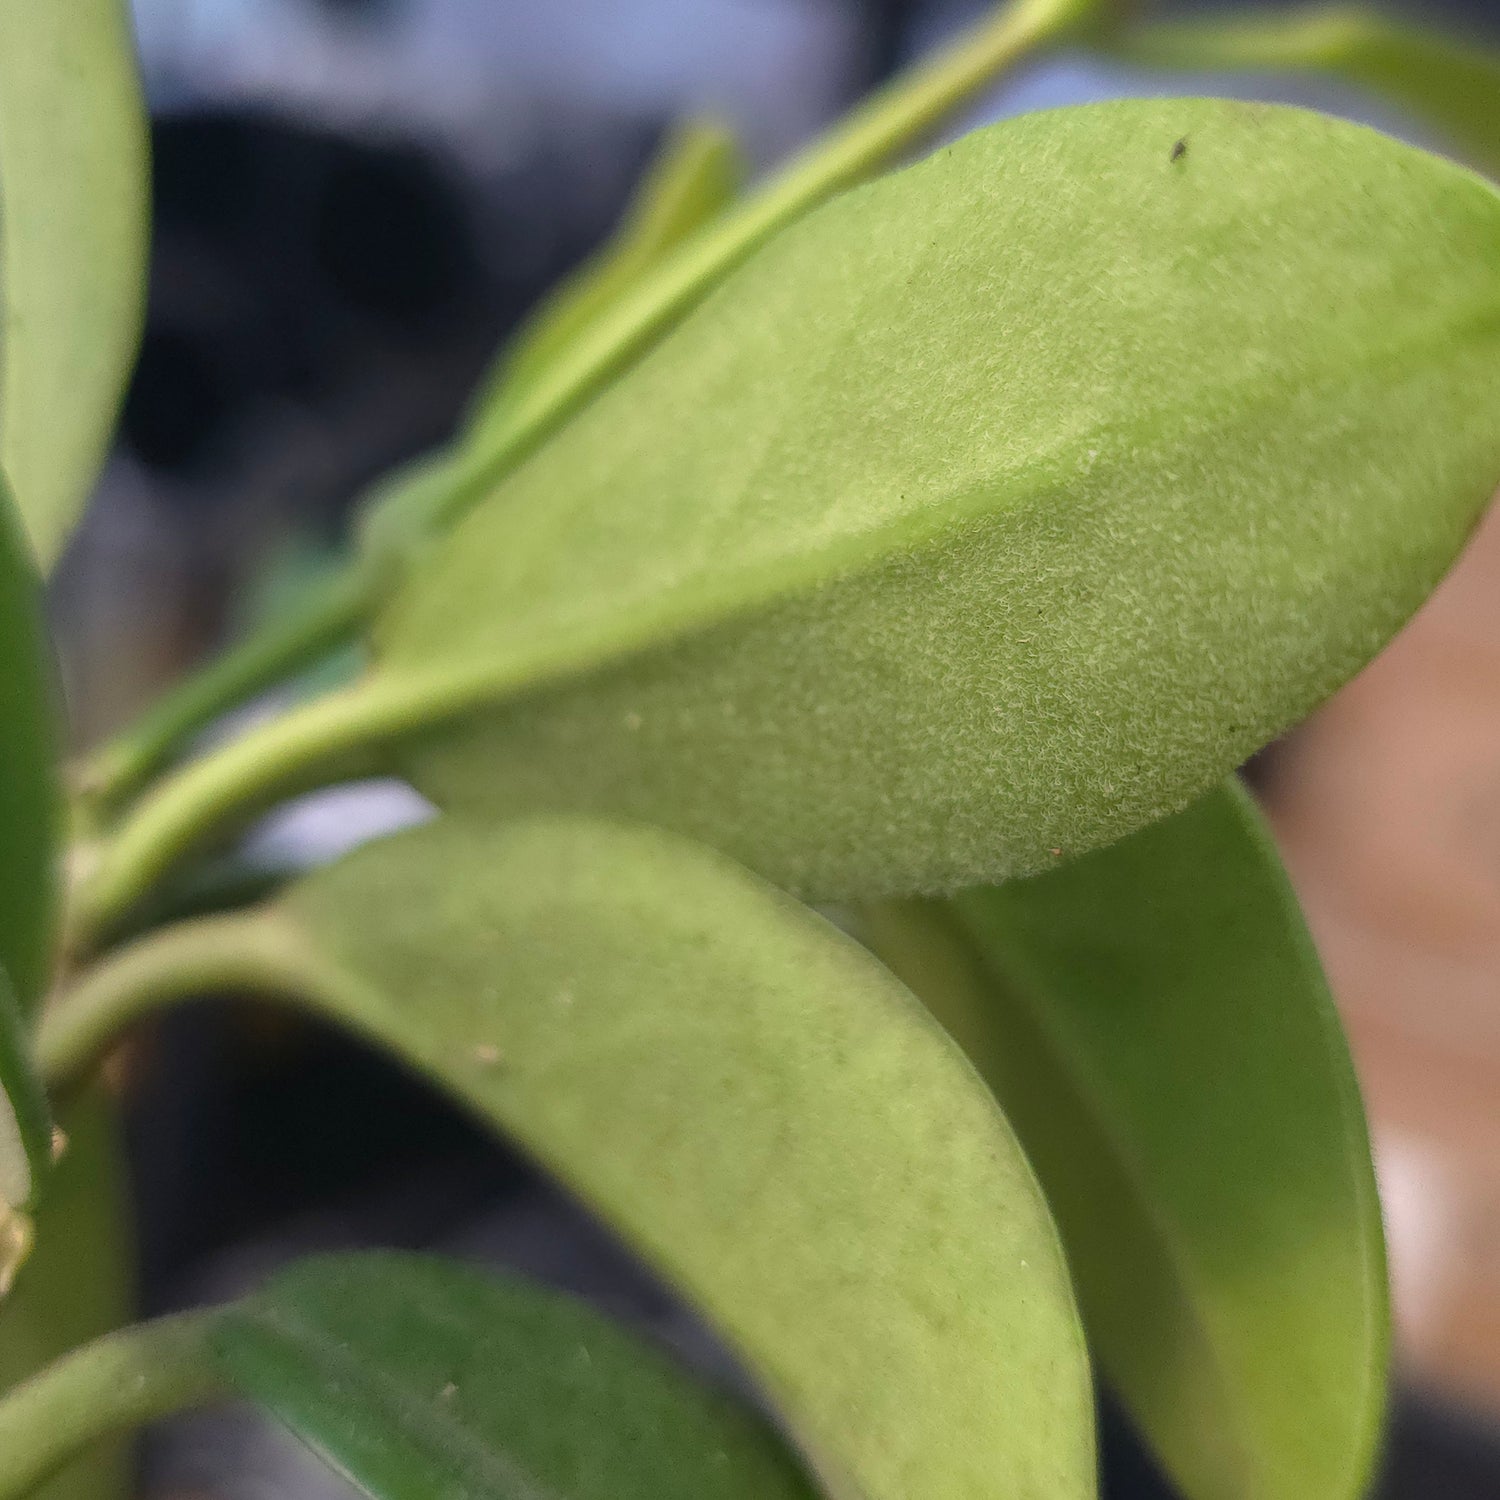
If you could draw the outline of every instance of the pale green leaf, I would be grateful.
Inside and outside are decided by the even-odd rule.
[[[49,566],[61,551],[98,473],[136,348],[143,316],[147,229],[146,130],[126,0],[0,0],[0,290],[3,294],[3,349],[0,353],[0,464],[14,486],[36,555]]]
[[[443,805],[489,813],[570,808],[638,816],[702,837],[798,893],[819,897],[936,889],[1033,870],[1131,831],[1201,794],[1250,751],[1301,717],[1373,653],[1442,576],[1500,477],[1500,195],[1475,175],[1365,129],[1297,110],[1199,100],[1118,103],[1028,116],[977,133],[916,168],[850,193],[787,229],[625,378],[440,541],[378,624],[366,723],[421,733],[403,752],[411,776]]]
[[[1364,1492],[1382,1421],[1387,1369],[1388,1313],[1381,1223],[1363,1115],[1345,1043],[1306,929],[1268,836],[1246,794],[1231,784],[1175,817],[1036,880],[965,892],[953,901],[879,907],[867,917],[874,947],[933,1006],[991,1083],[1039,1172],[1064,1234],[1092,1345],[1187,1500],[1353,1500]]]
[[[1061,1249],[1029,1168],[982,1082],[924,1009],[865,951],[807,910],[711,852],[656,832],[557,819],[489,831],[443,822],[367,849],[308,880],[263,914],[219,921],[227,942],[272,957],[289,990],[390,1048],[533,1153],[709,1317],[762,1383],[833,1494],[869,1500],[988,1500],[997,1494],[1079,1500],[1094,1493],[1089,1378]]]
[[[48,1184],[46,1198],[36,1216],[35,1246],[9,1297],[0,1307],[0,1395],[75,1347],[118,1328],[131,1314],[133,1270],[127,1192],[113,1112],[102,1091],[91,1087],[62,1101],[57,1114],[68,1145]],[[129,1500],[133,1488],[128,1444],[112,1437],[100,1443],[41,1488],[29,1500]]]
[[[769,1428],[730,1401],[697,1385],[662,1354],[567,1296],[428,1256],[364,1254],[306,1261],[279,1275],[265,1290],[219,1314],[210,1334],[226,1376],[376,1500],[812,1500],[808,1484]]]
[[[1443,34],[1363,6],[1335,5],[1161,23],[1125,29],[1112,38],[1114,50],[1127,59],[1147,65],[1210,70],[1314,71],[1344,79],[1401,105],[1438,128],[1452,144],[1493,174],[1500,171],[1500,51],[1484,41]]]

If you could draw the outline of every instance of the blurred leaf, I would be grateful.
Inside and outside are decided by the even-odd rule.
[[[713,853],[651,830],[558,820],[485,831],[445,821],[368,848],[310,879],[260,915],[236,919],[242,945],[298,971],[306,999],[396,1052],[526,1147],[706,1313],[763,1384],[833,1493],[870,1500],[1027,1495],[1073,1500],[1094,1495],[1090,1380],[1060,1246],[1031,1172],[987,1091],[939,1027],[886,970],[826,922]]]
[[[46,1198],[36,1217],[35,1249],[19,1275],[12,1295],[0,1307],[0,1394],[65,1352],[123,1325],[131,1314],[133,1267],[124,1169],[111,1106],[100,1088],[90,1087],[59,1102],[58,1118],[69,1145],[49,1180]],[[112,1439],[100,1444],[36,1492],[33,1500],[129,1500],[132,1475],[128,1442]]]
[[[1178,21],[1125,29],[1112,38],[1113,51],[1143,65],[1212,70],[1319,71],[1344,79],[1394,101],[1436,126],[1452,143],[1493,174],[1500,171],[1500,52],[1478,40],[1441,34],[1359,6],[1339,5],[1210,20]]]
[[[0,0],[0,199],[4,215],[0,268],[4,304],[0,463],[16,491],[34,549],[46,567],[55,562],[77,519],[102,462],[139,337],[143,316],[148,225],[146,129],[126,0],[77,0],[39,5],[35,0]]]
[[[7,495],[0,481],[0,768],[0,967],[10,976],[23,1009],[28,1012],[39,999],[48,979],[56,899],[59,826],[50,655],[44,633],[39,590]]]
[[[31,1066],[26,1043],[26,1016],[45,984],[52,934],[57,828],[51,715],[38,590],[7,496],[0,489],[0,1297],[26,1253],[30,1224],[18,1212],[29,1204],[50,1164],[51,1128],[43,1092]]]
[[[1187,1500],[1350,1500],[1364,1493],[1383,1415],[1389,1322],[1380,1214],[1357,1083],[1316,956],[1271,841],[1246,793],[1230,784],[1177,816],[1036,880],[965,892],[951,902],[886,906],[870,915],[873,946],[928,1001],[994,1087],[1040,1175],[1063,1231],[1094,1349]]]
[[[19,1211],[31,1205],[51,1167],[52,1125],[45,1094],[31,1060],[23,1021],[5,970],[0,967],[0,1301],[5,1296],[29,1248],[31,1224]]]
[[[744,180],[745,166],[735,138],[724,128],[708,120],[691,120],[670,134],[633,197],[614,236],[549,297],[505,349],[475,403],[467,441],[484,441],[487,429],[504,416],[498,409],[524,388],[606,310],[664,258],[732,203]]]
[[[212,1336],[227,1376],[376,1500],[714,1500],[810,1500],[812,1492],[770,1429],[732,1402],[699,1386],[658,1351],[570,1298],[429,1256],[366,1254],[307,1261],[280,1275],[264,1292],[223,1311]]]
[[[1400,625],[1449,565],[1500,477],[1500,196],[1471,173],[1360,128],[1297,110],[1198,100],[1117,103],[1032,115],[979,132],[913,169],[846,195],[785,231],[633,371],[440,540],[378,623],[368,699],[387,733],[416,731],[399,756],[421,789],[449,808],[494,813],[570,808],[642,817],[700,837],[807,897],[903,893],[1028,872],[1117,837],[1184,804],[1339,685]]]

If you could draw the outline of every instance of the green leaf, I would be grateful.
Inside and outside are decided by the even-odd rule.
[[[285,976],[285,988],[393,1050],[530,1151],[707,1314],[761,1382],[833,1494],[871,1500],[1028,1495],[1074,1500],[1094,1495],[1090,1380],[1060,1246],[1028,1165],[984,1086],[931,1016],[875,960],[824,921],[716,855],[656,831],[554,819],[490,831],[442,822],[369,848],[307,881],[261,915],[219,920],[221,961],[242,974],[268,963]]]
[[[125,0],[70,0],[61,4],[0,0],[0,202],[4,216],[0,263],[4,310],[0,382],[0,464],[16,490],[33,547],[45,566],[56,560],[79,514],[102,461],[137,343],[143,316],[147,230],[145,121]]]
[[[43,1092],[30,1064],[25,1036],[26,1016],[44,987],[52,935],[57,829],[51,714],[38,589],[7,497],[0,486],[0,1297],[4,1294],[29,1245],[30,1225],[18,1212],[29,1204],[50,1165],[51,1127]]]
[[[492,374],[483,383],[464,441],[483,443],[488,430],[505,417],[502,409],[605,311],[676,248],[720,214],[736,197],[744,181],[745,165],[735,138],[724,128],[708,120],[693,120],[671,133],[633,197],[613,238],[548,297],[502,354]]]
[[[0,480],[0,768],[0,967],[10,976],[23,1009],[29,1011],[41,995],[48,978],[56,902],[59,795],[55,780],[55,733],[49,651],[44,632],[38,586],[4,486]]]
[[[99,1087],[77,1091],[60,1103],[58,1117],[69,1145],[49,1180],[46,1198],[36,1216],[35,1247],[7,1300],[0,1307],[0,1394],[30,1376],[67,1351],[121,1326],[131,1314],[133,1268],[124,1170],[112,1109]],[[133,1486],[129,1444],[112,1438],[91,1449],[36,1493],[32,1500],[128,1500]]]
[[[1478,40],[1443,35],[1359,6],[1337,6],[1209,20],[1178,21],[1125,29],[1112,38],[1112,49],[1129,60],[1147,65],[1209,70],[1318,71],[1342,78],[1398,103],[1437,127],[1452,143],[1493,174],[1500,171],[1500,52]]]
[[[703,838],[799,894],[819,898],[939,889],[1031,871],[1129,832],[1200,795],[1252,750],[1303,716],[1387,640],[1443,574],[1500,478],[1500,195],[1475,175],[1362,128],[1297,110],[1199,100],[1114,103],[1029,116],[977,133],[915,168],[848,194],[791,227],[715,293],[679,330],[438,542],[376,627],[376,666],[349,737],[418,730],[400,756],[418,786],[445,806],[490,814],[564,808],[640,817]]]
[[[376,1500],[776,1500],[810,1500],[812,1492],[771,1431],[733,1403],[697,1385],[661,1353],[570,1298],[429,1256],[366,1254],[307,1261],[282,1274],[263,1292],[223,1311],[210,1334],[228,1378]]]
[[[1387,1371],[1388,1309],[1380,1215],[1360,1101],[1346,1046],[1308,935],[1268,835],[1247,795],[1231,784],[1171,819],[1034,881],[965,892],[950,903],[891,905],[870,914],[875,949],[926,999],[990,1081],[1034,1162],[1062,1227],[1093,1348],[1188,1500],[1352,1500],[1364,1492],[1380,1429]]]

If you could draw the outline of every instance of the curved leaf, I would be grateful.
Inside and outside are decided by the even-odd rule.
[[[662,1354],[571,1298],[428,1256],[363,1254],[306,1261],[279,1275],[267,1289],[217,1316],[210,1336],[227,1377],[376,1500],[809,1500],[812,1492],[773,1434],[750,1414],[692,1381]]]
[[[91,1087],[60,1102],[58,1116],[69,1145],[48,1182],[46,1198],[36,1216],[35,1247],[7,1300],[0,1307],[0,1395],[64,1353],[121,1326],[130,1317],[132,1268],[124,1169],[112,1108],[100,1089]],[[130,1500],[133,1478],[128,1443],[112,1438],[92,1448],[37,1491],[32,1500]]]
[[[96,477],[134,355],[143,317],[147,228],[145,124],[126,0],[70,0],[60,4],[0,0],[0,273],[4,310],[0,381],[0,464],[16,490],[33,547],[45,565],[57,559]]]
[[[1387,1367],[1388,1313],[1380,1215],[1362,1112],[1348,1053],[1311,943],[1267,832],[1245,793],[1231,784],[1171,819],[1041,878],[933,903],[878,908],[869,918],[873,946],[926,999],[990,1081],[1037,1167],[1063,1230],[1093,1347],[1188,1500],[1352,1500],[1364,1492],[1381,1424]]]
[[[616,1228],[712,1319],[767,1389],[832,1493],[869,1500],[1029,1495],[1074,1500],[1093,1495],[1092,1393],[1061,1250],[1029,1168],[984,1086],[938,1026],[883,967],[818,917],[712,853],[655,831],[555,820],[484,831],[443,822],[368,848],[308,880],[263,914],[234,919],[242,942],[298,973],[290,987],[396,1052],[522,1144]]]
[[[1201,69],[1312,70],[1342,78],[1406,107],[1420,120],[1430,121],[1481,167],[1500,173],[1500,51],[1478,39],[1449,36],[1361,6],[1336,5],[1206,20],[1176,21],[1123,29],[1113,39],[1113,50],[1130,60],[1147,65]]]
[[[37,1002],[47,981],[56,900],[59,793],[55,781],[55,742],[48,648],[43,629],[39,591],[4,485],[0,482],[0,965],[11,978],[24,1010]]]
[[[641,817],[701,837],[797,892],[816,898],[944,888],[1033,870],[1112,839],[1185,804],[1333,690],[1393,632],[1444,572],[1500,477],[1500,195],[1471,173],[1360,128],[1301,111],[1200,100],[1125,102],[1029,116],[975,134],[916,168],[850,193],[785,231],[616,386],[438,542],[378,624],[370,693],[391,729],[425,731],[401,752],[412,778],[443,805],[492,813],[571,808]]]
[[[0,489],[0,1296],[4,1293],[27,1248],[29,1225],[17,1212],[29,1203],[50,1163],[51,1129],[43,1093],[27,1056],[25,1016],[44,986],[52,934],[56,821],[52,727],[38,592],[6,494]]]

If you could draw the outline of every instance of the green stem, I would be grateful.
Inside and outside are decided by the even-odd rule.
[[[101,814],[119,805],[209,723],[259,693],[315,663],[354,636],[378,592],[373,568],[356,564],[328,582],[293,613],[278,619],[185,680],[125,733],[84,762],[76,778],[79,795]]]
[[[122,1030],[151,1013],[182,1000],[218,993],[232,993],[305,1002],[321,992],[317,968],[293,933],[265,909],[193,919],[150,932],[84,971],[74,983],[55,994],[42,1014],[34,1040],[34,1057],[42,1075],[54,1089],[83,1074]]]
[[[22,1500],[92,1441],[213,1400],[226,1393],[207,1339],[216,1314],[200,1311],[144,1323],[107,1336],[64,1355],[0,1399],[0,1500]]]

